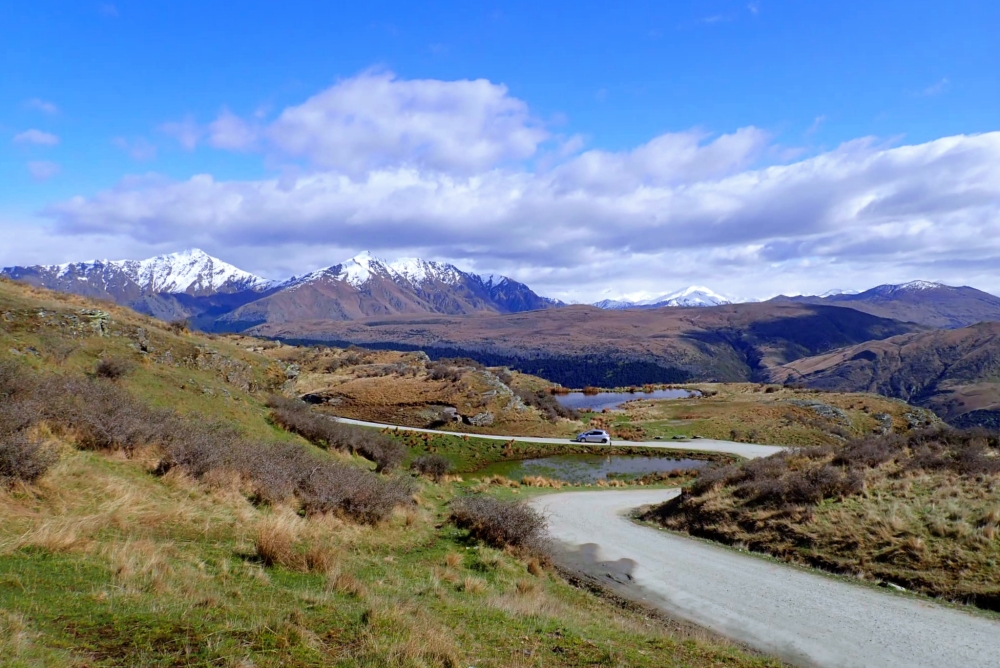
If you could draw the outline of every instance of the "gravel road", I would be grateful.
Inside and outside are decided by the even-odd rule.
[[[617,441],[613,445],[620,446],[625,445],[672,450],[694,451],[728,453],[747,458],[765,457],[784,449],[778,446],[751,444],[709,439],[692,439],[680,441],[649,441],[645,442]],[[467,435],[485,439],[524,442],[558,444],[568,444],[570,439],[560,438],[532,437],[516,437],[500,435],[467,434],[463,433],[393,425],[342,418],[335,418],[342,423],[368,427],[398,429],[403,431],[463,436]],[[599,447],[600,444],[589,444]]]
[[[679,617],[800,666],[913,668],[922,667],[1000,668],[1000,624],[982,615],[968,613],[909,596],[857,585],[636,524],[624,515],[633,508],[666,500],[677,494],[677,490],[642,490],[630,491],[572,492],[538,497],[530,502],[548,515],[551,535],[563,545],[577,547],[558,557],[575,570]]]

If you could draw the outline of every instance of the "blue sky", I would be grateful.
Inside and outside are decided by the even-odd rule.
[[[743,296],[867,286],[875,282],[922,278],[971,283],[1000,292],[993,270],[1000,248],[962,252],[959,241],[992,236],[1000,201],[996,162],[1000,77],[999,3],[718,1],[641,3],[399,3],[241,2],[237,11],[220,3],[118,1],[9,3],[0,8],[0,230],[7,230],[0,263],[14,264],[150,254],[196,245],[249,270],[275,276],[318,268],[366,248],[389,257],[416,254],[454,261],[465,268],[510,273],[553,295],[574,299],[653,294],[696,282]],[[371,127],[359,140],[356,121]],[[459,84],[482,79],[487,88]]]

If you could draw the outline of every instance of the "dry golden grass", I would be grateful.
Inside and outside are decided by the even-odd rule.
[[[112,543],[105,546],[102,551],[105,559],[111,567],[115,583],[126,590],[136,592],[149,591],[161,594],[171,586],[174,573],[168,545],[158,544],[149,540],[141,539]]]
[[[459,653],[452,639],[452,633],[435,623],[420,610],[379,599],[371,602],[361,618],[365,627],[357,643],[348,649],[344,657],[362,666],[398,666],[402,668],[423,668],[427,667],[456,668],[462,665]]]
[[[258,522],[254,535],[255,553],[265,566],[281,565],[292,570],[308,570],[305,556],[296,550],[298,540],[302,532],[304,521],[287,508],[280,508],[274,513]]]
[[[19,614],[10,612],[0,609],[0,656],[12,661],[18,659],[31,643],[32,635],[24,618]]]
[[[463,592],[474,594],[482,593],[486,588],[486,583],[482,579],[472,576],[466,576],[462,582],[460,587]]]
[[[446,565],[449,567],[455,568],[459,566],[463,563],[464,558],[463,554],[452,552],[446,555],[445,560]]]
[[[765,502],[746,491],[737,493],[737,484],[762,485],[745,489],[777,489],[783,481],[823,467],[827,473],[838,470],[828,463],[842,450],[832,449],[824,456],[787,455],[788,468],[773,467],[756,482],[724,484],[685,494],[648,517],[661,519],[665,525],[786,559],[872,580],[892,582],[911,590],[1000,610],[1000,502],[1000,473],[961,473],[932,465],[928,471],[917,466],[923,447],[919,443],[877,466],[852,469],[854,475],[863,475],[863,486],[849,493],[841,492],[813,504],[802,501]],[[968,466],[969,453],[946,460],[957,466]],[[991,455],[987,455],[983,470],[988,472]]]

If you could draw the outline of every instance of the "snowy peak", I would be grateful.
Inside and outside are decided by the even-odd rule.
[[[249,290],[262,291],[271,286],[271,282],[213,257],[199,249],[191,249],[141,260],[98,260],[28,268],[9,268],[11,272],[26,269],[63,281],[80,282],[120,289],[124,289],[124,285],[114,285],[131,282],[140,291],[148,293],[188,294],[200,295]]]
[[[270,281],[241,270],[198,249],[184,251],[158,256],[147,260],[116,262],[145,290],[152,292],[202,294],[212,294],[222,291],[245,290],[262,290],[270,286]]]
[[[414,258],[402,258],[387,265],[390,271],[415,286],[431,282],[437,281],[450,285],[455,285],[462,280],[463,273],[451,264],[441,263]]]
[[[691,286],[643,303],[641,305],[658,306],[699,307],[724,305],[732,303],[729,299],[703,286]]]
[[[686,288],[654,298],[636,301],[626,300],[614,300],[608,299],[592,304],[600,309],[617,310],[631,308],[684,307],[703,307],[725,305],[732,303],[731,300],[703,286],[691,286]]]
[[[881,295],[891,295],[909,292],[917,292],[950,287],[943,284],[935,282],[917,280],[902,284],[887,284],[878,286],[869,291]]]
[[[827,298],[841,296],[846,296],[858,294],[858,291],[854,290],[836,289],[831,289],[818,296],[823,299]]]
[[[624,300],[605,299],[594,303],[591,305],[604,310],[619,310],[637,307],[637,303],[632,301]]]
[[[456,285],[475,275],[465,273],[450,264],[425,260],[418,258],[402,258],[391,261],[383,260],[365,251],[341,263],[319,270],[300,278],[292,278],[286,285],[302,284],[321,279],[344,281],[355,288],[361,288],[375,277],[391,280],[398,284],[418,288],[437,281],[448,285]],[[491,284],[476,276],[488,288]]]

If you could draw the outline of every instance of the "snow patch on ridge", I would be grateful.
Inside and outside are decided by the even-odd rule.
[[[191,291],[213,292],[227,286],[242,290],[262,290],[271,286],[272,282],[245,271],[211,256],[198,248],[140,260],[96,260],[88,262],[67,263],[48,267],[59,279],[75,273],[77,280],[86,281],[90,275],[110,269],[119,271],[149,292],[180,293]]]

